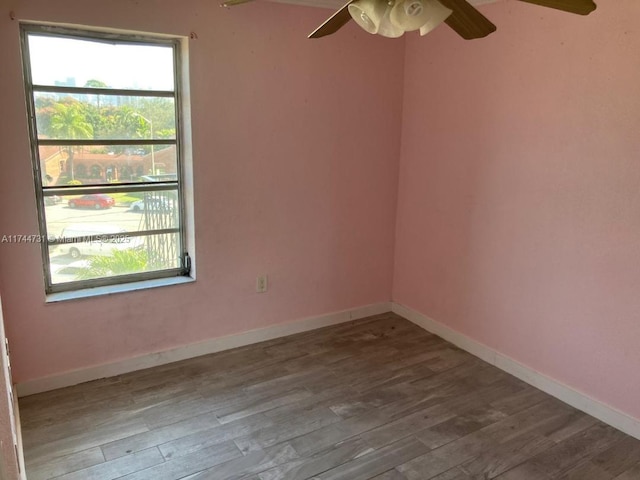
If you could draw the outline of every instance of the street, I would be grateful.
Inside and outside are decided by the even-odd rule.
[[[107,209],[90,209],[70,208],[65,201],[55,205],[49,205],[45,207],[45,213],[47,225],[47,232],[49,237],[60,237],[65,227],[76,225],[102,226],[119,230],[128,231],[145,230],[144,221],[145,215],[141,212],[135,212],[124,206],[117,206]],[[53,283],[72,281],[76,279],[75,274],[79,268],[86,264],[87,255],[84,259],[75,259],[70,256],[67,248],[53,247],[50,251],[50,266]]]
[[[102,209],[98,210],[90,209],[70,208],[65,202],[55,205],[49,205],[45,207],[45,211],[47,226],[47,232],[49,236],[59,236],[65,227],[72,224],[95,224],[115,226],[127,231],[135,231],[143,229],[143,222],[144,216],[139,212],[132,212],[129,207],[117,206],[107,209]]]

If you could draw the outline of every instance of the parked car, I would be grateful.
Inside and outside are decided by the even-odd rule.
[[[110,208],[115,205],[115,199],[109,195],[101,194],[90,194],[75,198],[68,201],[68,206],[71,208],[88,208],[101,209]]]
[[[95,224],[73,224],[67,226],[62,230],[61,235],[63,242],[57,245],[57,249],[60,253],[67,254],[73,258],[78,258],[84,255],[92,255],[111,256],[114,250],[119,250],[138,249],[143,247],[143,241],[141,237],[129,237],[124,234],[125,230],[119,227],[113,225]],[[77,239],[80,241],[72,242],[71,239]]]
[[[156,212],[171,212],[173,209],[173,204],[169,200],[162,198],[149,198],[134,202],[130,205],[130,209],[135,212],[141,212],[146,210]]]
[[[44,204],[48,206],[58,204],[62,202],[62,198],[56,195],[52,195],[54,196],[45,196],[44,199]]]

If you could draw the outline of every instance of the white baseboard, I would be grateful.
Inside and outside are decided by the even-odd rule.
[[[493,349],[454,330],[404,305],[392,303],[392,311],[424,329],[446,340],[462,349],[508,373],[556,398],[602,421],[635,438],[640,439],[640,420],[630,416],[618,410],[543,374]]]
[[[22,431],[22,426],[20,418],[19,405],[17,395],[13,395],[13,408],[15,413],[16,435],[17,439],[16,448],[16,452],[20,471],[18,480],[27,480],[26,475],[26,470],[24,456],[23,440]]]
[[[116,362],[70,371],[47,377],[31,380],[17,385],[18,396],[25,396],[70,386],[85,382],[118,375],[204,355],[316,329],[391,311],[391,303],[384,302],[318,316],[306,318],[289,323],[276,325],[222,337],[212,339],[168,350],[135,357]]]

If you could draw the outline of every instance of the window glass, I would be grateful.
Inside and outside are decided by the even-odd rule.
[[[135,183],[176,181],[178,173],[177,149],[175,144],[138,145],[97,145],[70,145],[66,146],[56,145],[39,146],[39,157],[40,169],[45,187],[72,185],[93,185],[137,182]]]
[[[86,240],[49,245],[49,251],[51,276],[55,284],[110,278],[125,275],[133,275],[143,273],[150,273],[179,268],[181,263],[178,249],[179,241],[179,234],[168,234],[128,237],[117,231],[106,232],[101,229],[94,229],[92,225],[75,225],[67,228],[67,234]]]
[[[54,92],[35,92],[35,102],[38,139],[65,139],[69,140],[96,139],[176,139],[175,103],[173,98],[124,95],[107,95],[77,94]]]
[[[84,87],[143,90],[174,91],[173,46],[159,45],[132,45],[123,40],[103,40],[70,36],[55,36],[33,32],[28,37],[31,68],[33,84],[44,86]]]
[[[25,59],[31,117],[36,119],[31,129],[31,140],[34,146],[34,176],[38,193],[45,278],[48,293],[153,278],[188,274],[189,262],[184,247],[179,140],[180,136],[176,107],[179,94],[175,82],[178,50],[176,41],[96,33],[30,25],[22,27]],[[103,89],[119,90],[110,94]]]

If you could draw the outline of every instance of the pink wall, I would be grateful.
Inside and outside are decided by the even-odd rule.
[[[11,2],[17,18],[183,35],[195,31],[199,39],[190,41],[191,89],[194,158],[197,282],[193,284],[45,305],[39,245],[0,245],[0,283],[15,367],[14,378],[19,382],[283,322],[389,300],[391,290],[402,96],[403,43],[361,34],[353,24],[334,37],[314,42],[305,37],[331,13],[327,10],[259,3],[230,10],[219,8],[215,0],[88,2],[84,0],[45,1]],[[10,21],[8,5],[0,10],[0,103],[2,107],[0,197],[0,234],[36,234],[37,226],[19,49],[18,22]],[[267,272],[271,285],[267,294],[255,294],[255,275]]]
[[[484,40],[466,43],[446,29],[439,29],[426,41],[415,36],[407,39],[402,142],[393,299],[593,397],[640,418],[640,347],[640,109],[640,3],[636,0],[598,0],[599,9],[590,17],[573,16],[513,1],[484,6],[482,10],[498,25],[498,32]]]
[[[13,391],[11,388],[11,376],[5,340],[4,324],[2,310],[2,306],[0,303],[0,480],[12,480],[20,478],[19,472],[20,468],[18,459],[16,453],[15,445],[17,445],[17,430],[16,417],[14,411],[14,402]]]
[[[192,284],[45,306],[38,245],[0,245],[0,283],[13,350],[15,380],[19,382],[300,318],[388,300],[393,286],[393,298],[536,369],[640,419],[640,384],[630,380],[640,364],[640,69],[638,65],[640,4],[635,0],[600,0],[598,12],[587,18],[577,17],[511,1],[481,7],[498,25],[498,33],[477,42],[464,42],[443,27],[424,39],[412,34],[406,43],[364,35],[352,24],[335,37],[309,42],[303,37],[329,14],[326,10],[259,3],[229,11],[208,0],[173,2],[102,2],[37,0],[12,3],[18,18],[184,35],[198,33],[190,47],[198,282]],[[0,12],[0,101],[4,109],[0,137],[0,234],[33,233],[37,231],[20,64],[17,22],[10,21],[6,10]],[[254,294],[255,275],[266,271],[271,278],[268,294]],[[393,273],[394,223],[396,248]]]

